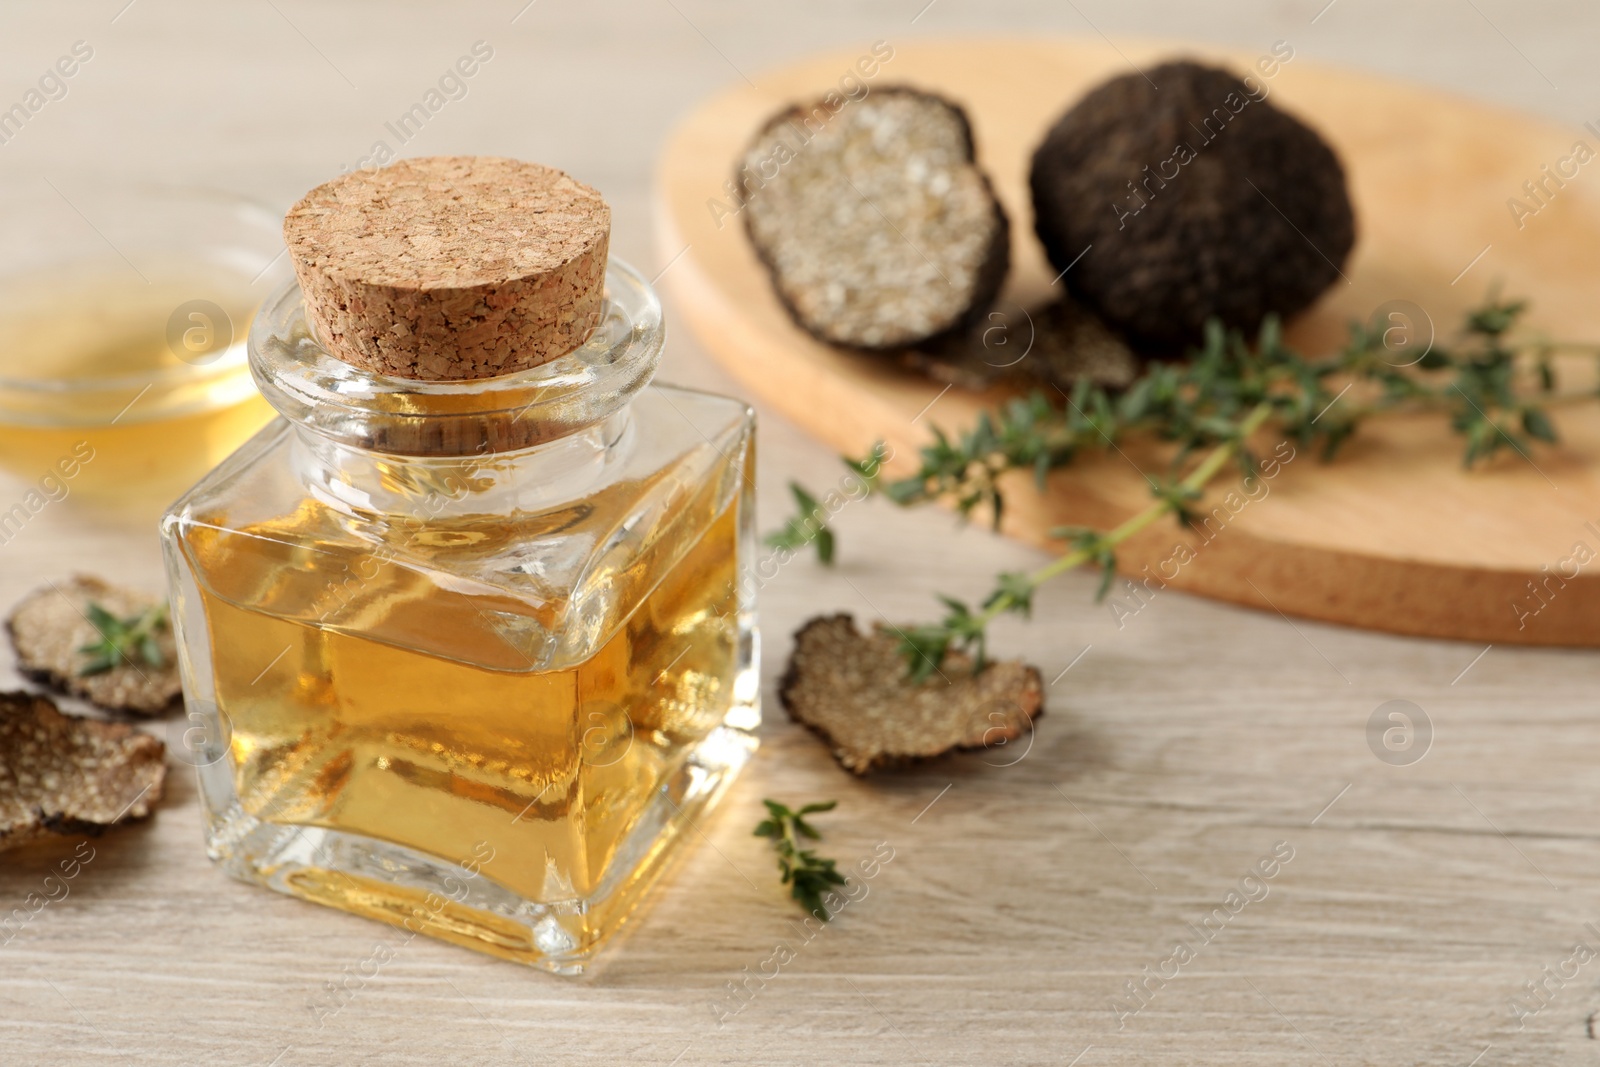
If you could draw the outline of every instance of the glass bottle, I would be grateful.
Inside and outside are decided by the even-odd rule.
[[[373,375],[330,356],[309,326],[299,285],[290,284],[266,303],[251,331],[248,359],[260,390],[281,416],[195,486],[163,518],[162,532],[187,702],[211,856],[234,877],[545,969],[573,973],[625,919],[694,823],[713,805],[755,748],[759,708],[752,560],[753,413],[742,402],[649,383],[663,346],[661,307],[646,280],[613,259],[601,324],[580,348],[534,369],[476,381],[428,382]]]

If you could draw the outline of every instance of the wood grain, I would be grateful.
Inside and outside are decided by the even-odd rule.
[[[1438,414],[1373,419],[1332,465],[1301,453],[1270,486],[1272,503],[1227,495],[1236,486],[1221,478],[1202,504],[1216,519],[1198,534],[1153,527],[1119,549],[1119,568],[1129,577],[1271,611],[1399,633],[1536,645],[1600,645],[1600,568],[1578,565],[1600,556],[1600,400],[1556,412],[1562,445],[1525,456],[1510,453],[1470,474],[1461,469],[1462,444]],[[1425,311],[1441,344],[1494,279],[1510,294],[1534,296],[1533,329],[1572,341],[1600,339],[1593,303],[1593,249],[1600,240],[1600,197],[1583,187],[1564,188],[1520,231],[1503,202],[1572,147],[1575,135],[1540,120],[1400,82],[1329,68],[1296,57],[1263,82],[1273,101],[1322,129],[1346,164],[1361,236],[1343,279],[1289,329],[1290,343],[1318,355],[1341,344],[1349,320],[1366,320],[1387,301],[1408,300]],[[859,57],[841,50],[773,72],[707,101],[679,126],[664,153],[659,176],[663,254],[688,249],[667,280],[700,340],[741,383],[842,453],[863,455],[876,439],[888,440],[904,473],[933,428],[967,429],[998,395],[952,388],[816,342],[797,327],[777,301],[721,186],[749,135],[773,109],[771,98],[805,99],[829,90]],[[1030,153],[1056,114],[1091,85],[1174,52],[1163,43],[1033,40],[902,44],[874,80],[934,89],[965,105],[973,119],[981,157],[1011,218],[1015,269],[995,312],[1019,349],[1031,341],[1028,311],[1047,300],[1056,270],[1045,263],[1032,229],[1025,181]],[[1049,530],[1064,525],[1114,526],[1149,505],[1148,475],[1168,469],[1165,451],[1131,444],[1055,474],[1042,495],[1023,476],[1013,480],[1003,529],[1034,544],[1049,545]],[[1245,71],[1258,56],[1183,48]],[[1564,368],[1579,388],[1593,383],[1592,367],[1574,358]],[[1549,578],[1581,542],[1586,548],[1563,577]]]
[[[0,948],[0,1064],[11,1067],[216,1065],[222,1067],[614,1065],[1019,1064],[1088,1067],[1352,1067],[1360,1065],[1575,1067],[1596,1061],[1585,1021],[1600,1004],[1592,962],[1519,1031],[1508,1001],[1566,955],[1600,912],[1594,653],[1404,639],[1308,623],[1165,591],[1121,627],[1092,601],[1093,575],[1070,576],[1041,594],[1032,622],[1006,620],[994,643],[1056,678],[1031,749],[998,750],[856,783],[770,701],[791,633],[809,615],[847,609],[863,620],[928,618],[934,590],[981,596],[996,571],[1039,565],[1041,553],[934,512],[907,513],[866,501],[838,513],[839,569],[796,559],[761,590],[769,716],[757,758],[632,931],[592,976],[567,982],[426,940],[409,944],[320,1028],[307,1005],[389,940],[389,929],[230,881],[206,860],[190,777],[175,765],[170,796],[147,825],[105,837],[68,895]],[[497,55],[407,152],[486,151],[555,164],[604,191],[615,209],[614,250],[666,284],[683,264],[653,253],[648,174],[667,124],[738,73],[819,48],[925,33],[1092,31],[1066,6],[1025,1],[925,5],[752,5],[710,0],[574,5],[496,2],[353,4],[155,2],[107,5],[9,5],[0,17],[0,59],[15,76],[4,102],[72,40],[92,39],[97,57],[0,155],[6,175],[34,179],[116,168],[248,188],[282,208],[353,160],[479,35]],[[1339,57],[1578,117],[1600,97],[1599,10],[1565,4],[1477,5],[1564,89],[1558,95],[1471,7],[1342,0],[1310,27],[1322,4],[1074,3],[1106,32],[1172,32],[1266,48],[1276,36]],[[794,928],[765,843],[749,835],[763,798],[841,801],[827,821],[827,854],[852,862],[887,840],[897,851],[869,891],[722,1027],[711,1009]],[[0,551],[0,606],[85,565],[151,590],[162,583],[150,498],[143,514],[110,514],[74,497],[46,509]],[[1297,850],[1270,890],[1120,1030],[1110,1003],[1280,839]],[[776,528],[791,512],[785,481],[829,487],[840,474],[835,455],[759,397],[761,527]],[[1432,751],[1410,767],[1381,763],[1367,746],[1366,725],[1376,706],[1395,698],[1414,700],[1434,723]],[[670,290],[664,380],[744,394],[690,336]],[[75,842],[0,856],[0,915],[20,905]],[[0,474],[0,506],[18,499],[29,483]],[[0,687],[21,685],[0,647]]]

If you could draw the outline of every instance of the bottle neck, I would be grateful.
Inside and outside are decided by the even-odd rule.
[[[322,484],[351,483],[340,495],[378,494],[394,470],[411,472],[425,484],[463,470],[474,471],[466,482],[496,481],[492,471],[554,462],[552,481],[562,481],[566,466],[584,467],[582,456],[620,437],[628,421],[619,415],[655,372],[664,337],[660,305],[646,280],[624,263],[610,261],[602,319],[584,343],[571,352],[526,370],[482,380],[423,381],[378,375],[335,359],[318,341],[297,286],[291,282],[266,302],[252,325],[248,354],[252,375],[263,396],[293,425],[311,477]],[[559,460],[531,459],[533,455],[566,457]]]
[[[588,495],[612,467],[628,457],[635,438],[631,409],[626,403],[596,423],[530,447],[508,451],[481,450],[478,454],[423,456],[386,454],[353,446],[303,424],[294,424],[290,463],[310,495],[320,503],[353,517],[397,519],[409,522],[448,521],[453,518],[546,511]]]

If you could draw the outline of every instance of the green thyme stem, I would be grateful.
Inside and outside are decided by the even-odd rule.
[[[135,654],[153,669],[165,667],[165,656],[155,635],[168,625],[168,609],[166,603],[160,603],[134,615],[119,619],[97,602],[90,601],[86,609],[86,617],[97,633],[97,640],[78,649],[89,657],[75,672],[81,676],[90,676],[107,672],[125,663],[137,669]]]
[[[1583,354],[1600,356],[1600,344],[1578,342],[1556,341],[1545,341],[1536,339],[1526,343],[1547,353],[1566,352],[1574,352]]]
[[[1241,423],[1238,436],[1218,445],[1179,484],[1185,491],[1198,491],[1210,482],[1237,454],[1242,442],[1262,426],[1272,413],[1272,406],[1264,401],[1251,411]],[[1162,499],[1157,501],[1103,535],[1099,540],[1105,547],[1114,547],[1150,526],[1175,509],[1171,500]],[[1061,574],[1076,568],[1096,558],[1096,552],[1084,547],[1067,553],[1027,575],[1029,588],[1035,588]],[[1003,592],[991,600],[979,614],[984,623],[1017,606],[1019,599],[1014,592]]]
[[[1369,416],[1405,414],[1425,414],[1439,411],[1449,398],[1439,395],[1423,396],[1371,403],[1342,405],[1346,417],[1355,420],[1363,420]],[[1541,407],[1566,407],[1583,403],[1591,403],[1600,397],[1600,389],[1591,389],[1537,395],[1531,398]]]
[[[1097,563],[1103,570],[1101,596],[1105,592],[1115,571],[1115,547],[1166,515],[1176,513],[1187,520],[1182,503],[1193,498],[1230,462],[1239,457],[1247,439],[1265,423],[1275,409],[1272,400],[1262,400],[1243,417],[1228,438],[1216,444],[1191,472],[1171,487],[1151,482],[1157,501],[1108,532],[1057,531],[1077,543],[1075,548],[1031,573],[1001,575],[999,585],[976,611],[954,598],[941,597],[948,612],[942,622],[899,629],[901,651],[915,684],[926,680],[936,671],[951,648],[970,652],[973,672],[981,672],[986,666],[987,626],[1003,612],[1030,613],[1034,591],[1048,580],[1091,561]]]
[[[1186,363],[1150,362],[1133,382],[1116,391],[1080,377],[1064,410],[1039,390],[982,413],[971,427],[953,436],[934,426],[932,439],[918,451],[919,469],[907,477],[879,483],[879,445],[868,458],[845,463],[901,507],[945,499],[965,517],[984,507],[999,529],[1004,503],[1001,480],[1013,472],[1031,472],[1041,492],[1051,471],[1071,464],[1084,452],[1112,447],[1126,434],[1147,433],[1176,445],[1174,466],[1164,479],[1149,478],[1155,502],[1110,531],[1071,526],[1051,532],[1064,543],[1062,555],[1037,571],[1002,573],[988,597],[974,606],[943,594],[944,619],[900,628],[901,648],[915,682],[927,679],[951,651],[968,654],[973,670],[984,669],[987,624],[1003,613],[1030,614],[1035,589],[1057,575],[1088,563],[1100,568],[1100,597],[1106,596],[1116,572],[1116,547],[1166,514],[1192,526],[1190,504],[1229,462],[1236,462],[1247,480],[1257,475],[1247,439],[1268,425],[1303,449],[1317,445],[1327,461],[1369,416],[1428,410],[1444,412],[1450,429],[1464,442],[1462,462],[1467,469],[1510,448],[1525,457],[1537,443],[1556,443],[1559,437],[1546,409],[1600,396],[1594,388],[1556,392],[1557,374],[1550,357],[1559,351],[1600,352],[1600,346],[1511,338],[1525,303],[1492,298],[1466,316],[1458,344],[1427,348],[1408,364],[1395,363],[1392,356],[1410,354],[1380,323],[1352,322],[1348,346],[1332,357],[1309,360],[1286,346],[1276,317],[1264,319],[1255,344],[1213,322]],[[1534,389],[1523,385],[1522,361],[1531,355]],[[1180,479],[1181,463],[1198,454],[1205,456]]]
[[[832,800],[804,805],[796,811],[773,799],[763,799],[768,815],[754,830],[754,835],[769,838],[777,853],[782,883],[791,886],[791,896],[809,913],[826,922],[830,916],[823,897],[834,887],[845,885],[847,879],[836,870],[836,861],[820,857],[814,851],[802,847],[801,839],[819,840],[822,834],[806,820],[805,816],[831,811],[838,803]]]

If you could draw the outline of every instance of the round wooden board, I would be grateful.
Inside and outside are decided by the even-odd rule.
[[[1333,463],[1298,454],[1250,501],[1221,479],[1203,503],[1218,516],[1203,534],[1161,523],[1125,544],[1118,565],[1139,588],[1120,582],[1113,594],[1125,617],[1162,585],[1277,612],[1393,632],[1489,642],[1600,647],[1600,559],[1600,503],[1600,404],[1580,404],[1552,412],[1563,444],[1463,471],[1460,441],[1437,415],[1370,419]],[[1600,339],[1595,293],[1600,242],[1600,169],[1583,170],[1520,228],[1506,202],[1582,141],[1600,149],[1600,137],[1438,92],[1293,58],[1267,83],[1273,102],[1312,122],[1338,150],[1348,170],[1361,235],[1343,281],[1290,327],[1289,340],[1305,352],[1327,352],[1341,343],[1348,323],[1397,298],[1420,304],[1447,340],[1464,311],[1499,282],[1506,294],[1533,299],[1530,326],[1566,340]],[[725,187],[741,149],[758,125],[781,105],[834,88],[871,48],[865,44],[767,74],[705,102],[672,135],[659,164],[660,236],[666,283],[697,337],[747,389],[842,453],[861,455],[877,438],[889,441],[901,473],[933,425],[958,431],[1002,396],[945,388],[880,360],[820,345],[795,326],[775,299]],[[1054,118],[1095,83],[1180,53],[1249,70],[1259,57],[1176,44],[1066,39],[899,43],[868,86],[902,83],[938,91],[965,106],[974,124],[979,156],[1013,222],[1013,269],[1000,307],[1031,307],[1046,301],[1053,276],[1032,231],[1025,175],[1032,150]],[[1108,528],[1146,506],[1151,496],[1139,469],[1161,471],[1166,457],[1158,447],[1131,445],[1056,473],[1042,495],[1020,476],[1011,487],[1003,530],[1043,546],[1052,527],[1068,524]]]

